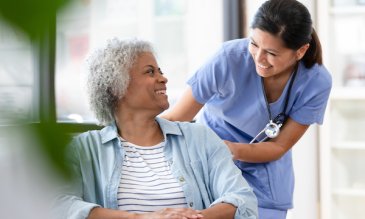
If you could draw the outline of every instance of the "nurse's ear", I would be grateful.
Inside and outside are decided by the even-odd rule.
[[[296,60],[298,61],[302,59],[308,49],[310,45],[308,42],[307,44],[305,44],[299,48],[296,52]]]

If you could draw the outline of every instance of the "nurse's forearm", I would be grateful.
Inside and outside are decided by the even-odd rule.
[[[280,158],[289,150],[294,146],[299,139],[303,136],[307,129],[308,129],[309,125],[303,125],[296,122],[290,118],[288,118],[285,125],[280,132],[279,136],[266,142],[262,142],[250,144],[244,143],[236,143],[225,141],[231,151],[233,155],[234,159],[255,163],[259,163],[268,162],[276,160]]]
[[[203,210],[201,214],[205,217],[202,219],[233,219],[235,215],[236,209],[236,207],[230,204],[226,203],[220,203],[208,208]]]
[[[173,121],[192,121],[197,114],[204,105],[196,101],[193,96],[192,91],[190,87],[188,87],[184,92],[182,96],[179,100],[172,108],[160,115],[160,117]]]
[[[233,156],[233,159],[238,160],[255,163],[260,163],[273,161],[278,159],[285,154],[286,150],[287,151],[285,147],[281,147],[281,146],[274,142],[263,142],[251,144],[243,143],[237,143],[226,141],[225,142],[228,146]]]

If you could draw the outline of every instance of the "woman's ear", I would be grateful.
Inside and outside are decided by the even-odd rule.
[[[305,44],[296,51],[296,57],[297,61],[301,60],[305,54],[308,49],[310,45],[308,42],[307,44]]]

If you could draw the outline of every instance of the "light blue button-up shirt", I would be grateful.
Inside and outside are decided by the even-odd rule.
[[[172,174],[182,186],[189,207],[196,209],[204,209],[218,203],[229,203],[237,207],[235,219],[257,219],[257,200],[251,188],[242,176],[240,171],[233,162],[231,154],[222,140],[212,131],[202,125],[184,122],[171,122],[161,118],[155,118],[162,130],[166,141],[165,152],[166,159],[171,165]],[[117,192],[121,177],[124,150],[118,138],[116,125],[111,125],[100,130],[90,131],[77,136],[70,145],[71,152],[70,162],[76,174],[75,180],[68,188],[64,194],[59,198],[58,215],[64,218],[73,219],[86,218],[92,208],[99,206],[112,209],[118,209]]]

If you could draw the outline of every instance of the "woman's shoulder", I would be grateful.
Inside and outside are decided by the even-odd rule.
[[[194,121],[189,122],[181,121],[177,121],[176,123],[183,129],[190,132],[197,133],[206,132],[208,129],[209,128],[204,125],[199,123],[197,123]]]
[[[156,119],[158,122],[164,133],[169,134],[174,134],[178,135],[182,134],[186,137],[193,138],[202,138],[203,136],[212,135],[211,130],[206,126],[202,124],[193,122],[181,121],[170,121],[163,118],[157,117]]]
[[[118,137],[117,133],[116,132],[112,126],[107,126],[99,130],[90,130],[79,134],[73,137],[73,139],[71,143],[71,145],[77,145],[73,147],[83,148],[87,148],[96,147],[103,145],[108,142]]]
[[[86,141],[90,139],[101,139],[101,130],[89,130],[78,134],[73,137],[74,140],[79,141]]]
[[[163,118],[159,117],[156,118],[156,119],[162,129],[164,133],[174,134],[178,134],[181,132],[200,132],[204,130],[205,129],[202,125],[194,123],[195,122],[179,121],[173,121],[167,120]]]
[[[213,147],[213,145],[221,145],[217,143],[222,141],[221,140],[220,138],[212,129],[205,125],[200,123],[190,122],[178,122],[185,137],[192,141],[200,142],[202,146],[203,145],[210,145],[210,147]],[[214,143],[214,144],[211,143],[215,142]]]

